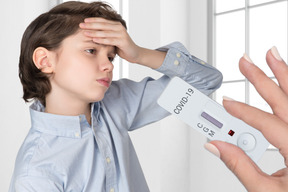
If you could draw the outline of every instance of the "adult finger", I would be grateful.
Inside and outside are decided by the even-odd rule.
[[[239,62],[239,66],[240,70],[245,77],[253,84],[257,91],[262,97],[270,106],[272,109],[274,113],[287,123],[288,123],[287,108],[288,104],[288,100],[287,96],[283,90],[260,69],[255,65],[247,60],[245,56],[241,58]]]
[[[266,59],[267,63],[278,81],[279,84],[281,88],[285,93],[287,96],[288,94],[288,67],[281,57],[276,47],[272,47],[267,53],[266,55]]]
[[[287,124],[278,117],[272,114],[262,111],[261,110],[243,103],[226,99],[224,97],[223,105],[228,112],[233,116],[245,122],[251,126],[259,130],[270,143],[279,149],[280,153],[285,157],[288,157],[288,142],[287,138],[288,134],[288,129]]]
[[[256,187],[258,191],[259,183],[259,182],[264,180],[267,175],[261,171],[258,167],[245,153],[245,152],[238,147],[229,143],[224,142],[220,141],[213,141],[205,145],[205,148],[209,151],[215,154],[219,157],[219,155],[221,159],[229,169],[233,172],[246,188],[248,192],[249,191],[255,191]]]

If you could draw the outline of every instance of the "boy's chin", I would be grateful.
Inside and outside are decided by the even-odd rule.
[[[99,102],[99,101],[103,100],[104,96],[105,95],[101,96],[98,96],[91,99],[90,102],[91,103]]]

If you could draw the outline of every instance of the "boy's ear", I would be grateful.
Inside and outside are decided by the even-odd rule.
[[[33,53],[33,61],[36,67],[44,73],[53,73],[54,69],[54,67],[51,62],[52,57],[51,59],[50,55],[51,53],[50,51],[43,47],[39,47],[35,49]]]

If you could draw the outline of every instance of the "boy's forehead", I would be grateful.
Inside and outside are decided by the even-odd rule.
[[[105,45],[94,42],[92,38],[90,37],[86,37],[88,36],[84,35],[84,31],[82,30],[78,31],[75,35],[74,33],[75,37],[75,40],[85,44],[90,44],[97,48],[99,47],[100,48],[104,47],[108,49],[109,49],[110,52],[116,53],[116,47],[111,45]]]

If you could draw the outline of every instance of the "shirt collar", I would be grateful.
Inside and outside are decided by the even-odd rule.
[[[82,133],[90,127],[86,119],[85,115],[71,116],[57,115],[43,112],[45,111],[45,107],[42,105],[40,101],[35,101],[30,107],[30,111],[32,128],[33,128],[41,132],[57,136],[68,137],[78,139],[82,137]],[[98,103],[95,103],[91,104],[91,119],[93,122],[95,118],[98,119],[99,105]]]

